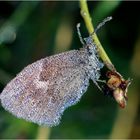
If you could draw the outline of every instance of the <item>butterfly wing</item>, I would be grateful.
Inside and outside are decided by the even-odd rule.
[[[0,96],[1,102],[3,107],[10,112],[15,115],[19,118],[22,118],[27,120],[41,125],[41,124],[45,125],[52,126],[59,124],[60,120],[62,114],[66,108],[77,103],[83,94],[87,89],[89,82],[89,78],[84,67],[86,64],[85,60],[86,60],[84,52],[77,51],[76,49],[72,51],[66,52],[61,54],[48,57],[44,58],[30,65],[25,68],[10,82],[7,85],[3,91]]]

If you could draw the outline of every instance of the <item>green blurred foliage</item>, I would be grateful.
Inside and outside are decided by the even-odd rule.
[[[82,18],[80,15],[80,8],[78,2],[65,2],[48,1],[36,2],[0,1],[0,37],[5,37],[0,43],[0,75],[2,75],[0,79],[0,87],[1,91],[9,80],[19,72],[27,65],[41,58],[52,55],[60,50],[55,51],[55,47],[59,45],[56,40],[58,31],[62,24],[67,25],[72,32],[67,32],[63,31],[61,35],[62,36],[61,43],[65,42],[66,34],[72,34],[71,41],[67,49],[78,49],[82,47],[77,34],[76,28],[76,24],[80,22],[82,25],[81,32],[85,38],[88,34]],[[107,53],[119,72],[125,77],[132,77],[130,70],[131,62],[135,45],[140,33],[139,30],[140,19],[139,15],[140,11],[140,2],[108,1],[89,1],[88,3],[94,26],[96,25],[107,16],[113,16],[113,20],[105,25],[98,33],[99,38]],[[69,108],[65,111],[59,126],[51,128],[50,138],[82,138],[80,139],[89,138],[109,138],[110,135],[117,116],[118,107],[115,101],[103,95],[91,81],[90,86],[78,104]],[[0,106],[0,138],[36,138],[39,127],[38,125],[21,120],[7,112]],[[140,109],[138,109],[137,116],[137,123],[133,125],[134,131],[129,138],[140,138],[140,134],[135,134],[135,127],[139,128],[138,131],[140,131],[140,121],[139,117]]]

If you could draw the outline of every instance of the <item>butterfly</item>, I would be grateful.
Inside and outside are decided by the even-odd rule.
[[[1,103],[4,108],[11,113],[19,118],[25,119],[25,120],[36,123],[40,125],[55,126],[59,124],[62,115],[65,109],[77,103],[81,99],[82,95],[86,92],[89,85],[89,81],[90,79],[96,84],[99,89],[101,89],[97,82],[100,77],[100,71],[104,65],[99,58],[97,51],[97,48],[95,44],[92,39],[92,36],[86,37],[83,42],[79,29],[80,26],[79,23],[77,27],[79,36],[83,46],[80,50],[73,50],[65,52],[44,58],[37,61],[29,65],[22,70],[14,79],[9,82],[0,95]],[[105,22],[110,20],[110,18],[103,21],[98,27],[104,24]]]

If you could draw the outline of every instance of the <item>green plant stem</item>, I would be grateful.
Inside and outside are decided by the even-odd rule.
[[[87,1],[85,0],[80,0],[80,2],[81,14],[83,18],[86,25],[87,29],[89,33],[90,34],[94,32],[94,28],[92,24],[92,22],[89,12],[87,4]],[[97,47],[99,54],[99,55],[103,61],[105,65],[106,65],[109,70],[114,71],[115,71],[115,70],[114,66],[106,53],[101,44],[96,34],[94,36],[93,34],[93,39]]]
[[[51,131],[52,130],[48,127],[43,126],[39,126],[38,133],[37,132],[36,140],[41,140],[42,139],[49,140],[50,135]]]

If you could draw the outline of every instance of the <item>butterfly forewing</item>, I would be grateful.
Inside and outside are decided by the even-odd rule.
[[[3,107],[10,112],[20,118],[40,124],[51,126],[59,124],[60,119],[63,112],[66,108],[77,103],[83,94],[87,89],[89,83],[88,68],[87,69],[88,61],[88,56],[86,50],[80,50],[82,51],[75,50],[52,56],[42,59],[28,66],[21,71],[5,88],[0,96]]]

